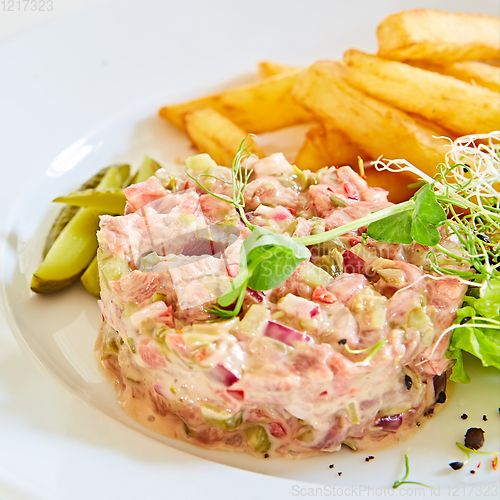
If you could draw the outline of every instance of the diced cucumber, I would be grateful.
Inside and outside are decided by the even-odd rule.
[[[119,352],[119,345],[124,343],[120,336],[114,332],[109,331],[105,336],[103,340],[103,344],[101,360],[105,360],[111,356],[118,356]]]
[[[270,318],[270,312],[268,308],[262,305],[257,304],[253,304],[246,313],[242,320],[240,322],[238,329],[243,332],[248,333],[252,335],[262,335],[265,327]]]
[[[360,423],[358,410],[357,406],[355,402],[350,402],[348,405],[347,410],[350,419],[353,424],[358,424]]]
[[[248,444],[256,451],[260,453],[265,453],[270,449],[271,445],[268,435],[264,427],[260,425],[256,425],[245,429],[245,433],[247,438]]]
[[[303,432],[296,437],[296,439],[302,442],[307,443],[309,444],[314,442],[315,440],[314,430],[310,429]]]
[[[129,269],[128,264],[126,259],[118,256],[113,255],[103,258],[100,250],[98,251],[97,258],[99,271],[106,282],[119,280],[122,275],[128,273]]]
[[[233,415],[232,415],[226,411],[221,411],[203,403],[200,407],[204,419],[208,424],[227,430],[233,430],[237,428],[242,424],[243,418],[243,412],[241,411]]]
[[[306,264],[301,268],[300,273],[301,277],[304,282],[313,287],[318,286],[325,286],[332,280],[332,276],[326,271],[310,262],[306,262]]]
[[[160,262],[161,260],[157,253],[156,252],[152,252],[141,258],[139,265],[139,269],[144,272],[151,272],[154,266]]]
[[[186,166],[189,171],[193,174],[197,174],[206,173],[213,169],[217,167],[217,164],[208,154],[205,153],[193,156],[186,159]]]

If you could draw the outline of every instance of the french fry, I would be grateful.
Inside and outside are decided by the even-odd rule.
[[[223,166],[231,167],[240,145],[247,133],[221,114],[209,107],[197,109],[185,115],[184,119],[187,134],[200,153],[208,153],[216,163]],[[259,157],[265,156],[254,141],[249,149],[253,153]]]
[[[306,170],[316,171],[326,166],[341,166],[348,165],[352,167],[357,166],[359,157],[365,160],[369,159],[368,154],[355,144],[341,131],[327,127],[321,124],[317,124],[307,132],[305,141],[298,153],[294,163],[299,169]]]
[[[338,166],[349,165],[360,174],[358,157],[367,160],[370,156],[347,137],[343,132],[317,124],[308,131],[305,142],[298,154],[294,163],[299,169],[316,171],[326,166]],[[407,172],[396,173],[386,170],[377,170],[370,162],[364,161],[364,176],[369,185],[373,187],[381,187],[389,192],[388,200],[397,203],[407,200],[414,194],[415,190],[407,186],[417,181],[416,177]]]
[[[433,137],[434,132],[421,124],[405,112],[372,98],[353,88],[345,81],[345,68],[339,63],[331,61],[319,61],[307,69],[299,78],[293,90],[294,97],[328,124],[342,131],[373,158],[381,156],[391,159],[405,158],[432,176],[436,173],[436,165],[442,162],[449,143],[444,139]]]
[[[430,64],[419,62],[412,62],[411,64],[425,70],[432,71],[445,75],[452,76],[458,79],[472,84],[481,86],[500,93],[500,67],[481,62],[473,61],[466,61],[439,65]]]
[[[364,177],[370,187],[380,187],[388,191],[388,200],[394,203],[399,203],[407,200],[414,195],[417,189],[408,186],[415,183],[419,180],[410,172],[403,171],[399,172],[394,172],[387,170],[378,170],[372,165],[365,162],[364,169]],[[359,168],[354,169],[359,173]]]
[[[351,49],[345,53],[344,60],[347,66],[347,81],[354,87],[361,91],[406,111],[418,114],[429,120],[460,134],[487,133],[498,129],[500,122],[500,101],[498,93],[485,88],[460,81],[455,78],[428,71],[399,62],[392,61]]]
[[[417,9],[404,11],[387,17],[378,25],[377,34],[379,49],[378,54],[382,57],[401,61],[410,60],[418,60],[436,63],[441,63],[469,60],[477,60],[481,61],[496,60],[500,59],[500,19],[496,17],[474,14],[454,13],[429,9]]]
[[[260,79],[268,78],[269,77],[289,71],[296,71],[298,68],[294,66],[285,65],[271,61],[262,61],[258,63],[258,75]]]
[[[184,103],[160,108],[160,115],[179,128],[184,129],[184,123],[183,116],[188,112],[201,107],[211,107],[243,129],[255,134],[272,131],[313,120],[311,115],[294,101],[291,95],[291,90],[296,81],[298,72],[287,72],[267,78],[255,84],[229,90]]]

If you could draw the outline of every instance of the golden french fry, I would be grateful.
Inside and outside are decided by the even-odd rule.
[[[377,34],[379,49],[378,54],[382,57],[398,60],[419,60],[436,63],[469,60],[498,60],[500,56],[500,19],[496,17],[476,14],[454,13],[444,11],[428,9],[416,9],[404,11],[387,17],[378,25]]]
[[[328,124],[342,131],[373,158],[381,156],[391,159],[406,159],[431,175],[436,174],[436,165],[443,161],[449,143],[444,139],[433,137],[434,132],[420,123],[408,114],[394,107],[370,97],[350,86],[345,79],[345,70],[340,63],[329,61],[321,61],[312,65],[299,78],[293,90],[294,97]]]
[[[258,75],[260,79],[268,78],[269,77],[289,71],[296,71],[298,68],[294,66],[285,65],[271,61],[262,61],[258,63]]]
[[[315,171],[326,166],[341,166],[348,165],[352,167],[357,166],[359,157],[365,160],[369,160],[369,156],[358,146],[351,141],[343,132],[321,124],[317,124],[307,132],[305,141],[298,153],[294,163],[299,169]]]
[[[454,78],[418,68],[396,61],[392,61],[351,49],[344,54],[344,61],[347,66],[347,81],[355,88],[383,101],[406,111],[418,114],[430,121],[464,135],[475,133],[488,133],[499,128],[500,122],[500,101],[498,93],[485,88],[458,80]]]
[[[200,108],[186,114],[184,118],[185,122],[186,131],[189,137],[200,153],[208,153],[216,163],[223,166],[231,167],[234,158],[238,151],[240,145],[247,133],[221,114],[209,107]],[[253,153],[259,157],[265,156],[254,141],[249,149]]]
[[[199,99],[175,105],[163,107],[160,111],[161,116],[179,128],[184,129],[183,116],[188,112],[201,107],[211,107],[234,122],[238,126],[252,133],[262,133],[306,122],[312,120],[311,115],[298,104],[291,96],[291,90],[296,82],[298,71],[284,73],[267,78],[255,84],[225,91]]]
[[[370,156],[348,138],[344,133],[334,129],[326,127],[322,124],[317,124],[310,129],[306,135],[306,140],[298,154],[294,163],[299,169],[316,171],[326,166],[336,166],[349,165],[360,173],[358,157],[367,160]],[[406,172],[393,172],[385,170],[377,170],[370,162],[364,161],[364,176],[369,185],[373,187],[380,187],[389,191],[388,200],[397,203],[407,200],[414,194],[415,190],[408,188],[409,184],[415,183],[417,179],[413,174]]]
[[[388,200],[394,203],[399,203],[407,200],[415,194],[416,188],[407,187],[419,181],[416,176],[410,172],[403,171],[401,172],[394,172],[387,170],[378,170],[372,165],[366,162],[364,163],[364,177],[370,187],[380,187],[388,191]],[[354,169],[359,173],[360,173],[358,168]]]
[[[500,93],[500,67],[477,61],[466,61],[439,65],[431,64],[420,62],[411,62],[412,66],[450,76],[466,82],[484,87]]]

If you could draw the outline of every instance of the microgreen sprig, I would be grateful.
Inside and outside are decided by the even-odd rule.
[[[368,365],[373,358],[383,345],[384,345],[389,341],[386,339],[381,339],[376,343],[366,348],[362,349],[351,349],[347,344],[343,344],[346,351],[352,354],[359,354],[369,352],[368,356],[359,364]]]
[[[404,484],[411,484],[418,485],[433,489],[433,487],[420,482],[408,481],[407,480],[410,471],[409,466],[409,459],[407,454],[405,452],[405,473],[404,477],[400,480],[395,481],[392,487],[393,489],[397,489],[399,487]]]
[[[249,150],[253,142],[254,134],[248,134],[241,142],[237,153],[233,161],[231,169],[231,182],[211,174],[200,174],[195,177],[188,172],[186,167],[184,171],[188,177],[194,181],[197,185],[209,194],[220,200],[232,204],[239,213],[242,220],[250,230],[254,230],[256,226],[251,224],[246,217],[244,195],[252,170],[246,169],[246,161],[250,158],[255,156]],[[199,178],[212,178],[232,187],[232,199],[221,196],[208,189],[200,182]]]
[[[467,455],[468,459],[466,463],[470,460],[471,456],[470,457],[471,453],[475,454],[490,455],[498,456],[500,453],[499,451],[480,451],[469,448],[459,442],[455,442],[456,446],[461,450]]]

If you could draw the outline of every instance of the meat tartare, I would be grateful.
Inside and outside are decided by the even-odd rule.
[[[414,242],[410,244],[381,243],[367,236],[365,227],[309,248],[311,257],[302,261],[288,279],[272,290],[258,291],[247,288],[239,315],[228,319],[218,318],[209,311],[239,273],[240,247],[251,232],[233,206],[224,200],[232,198],[230,169],[216,165],[206,154],[190,159],[186,173],[174,179],[162,169],[146,181],[126,188],[127,206],[124,216],[102,216],[98,240],[103,323],[96,349],[98,359],[117,390],[120,403],[131,416],[156,431],[206,447],[246,451],[261,456],[294,456],[338,450],[343,443],[357,450],[393,442],[408,433],[437,402],[442,402],[449,360],[445,356],[451,333],[441,335],[454,321],[467,287],[455,277],[434,274],[426,255],[430,249]],[[251,163],[252,175],[244,192],[245,214],[251,224],[294,239],[330,230],[392,205],[383,189],[372,188],[349,167],[326,168],[315,173],[297,171],[280,153]],[[459,239],[441,232],[441,247],[461,254]],[[442,268],[457,264],[434,248],[434,257]],[[288,263],[270,258],[266,269],[271,273]],[[216,197],[206,192],[192,177],[203,173],[202,182]]]

